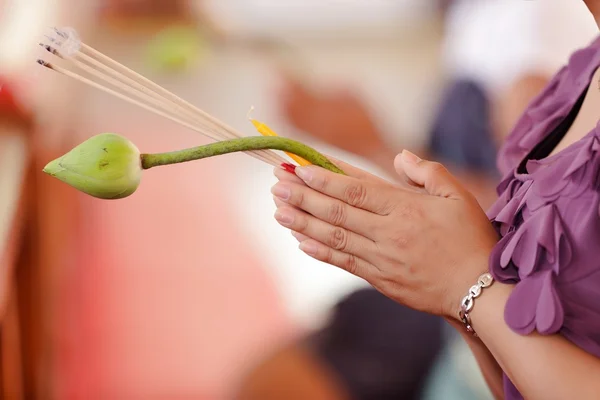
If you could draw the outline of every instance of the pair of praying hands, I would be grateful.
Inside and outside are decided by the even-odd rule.
[[[409,152],[405,151],[395,159],[395,168],[401,178],[402,184],[396,185],[343,163],[335,161],[348,175],[336,174],[315,166],[297,167],[295,175],[278,168],[274,172],[279,181],[272,189],[277,209],[275,217],[280,224],[289,229],[300,243],[300,249],[313,258],[339,267],[364,279],[385,295],[411,308],[449,318],[457,318],[461,299],[482,273],[487,271],[489,255],[498,238],[486,215],[472,195],[440,164],[423,160]]]

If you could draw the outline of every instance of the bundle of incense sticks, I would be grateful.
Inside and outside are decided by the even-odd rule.
[[[233,128],[148,79],[130,69],[82,42],[74,28],[52,28],[39,44],[59,63],[51,62],[45,59],[37,59],[38,64],[119,98],[202,134],[216,141],[232,139],[244,136]],[[287,169],[294,166],[288,160],[272,150],[249,151],[247,154],[274,166],[282,166]],[[252,119],[253,124],[262,135],[276,135],[267,126]],[[294,157],[301,164],[307,164],[304,160]]]

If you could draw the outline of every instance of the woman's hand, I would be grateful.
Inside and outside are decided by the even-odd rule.
[[[341,166],[350,176],[335,174],[313,166],[296,169],[296,175],[280,170],[275,170],[279,181],[273,188],[277,206],[276,217],[280,224],[292,230],[303,251],[314,258],[342,268],[364,279],[390,298],[415,309],[456,319],[461,300],[480,275],[487,270],[489,253],[498,239],[488,219],[474,198],[439,164],[422,160],[406,151],[395,160],[396,171],[405,176],[403,187],[397,187],[359,170]]]

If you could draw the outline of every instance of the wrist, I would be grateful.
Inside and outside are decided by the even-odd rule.
[[[487,272],[480,275],[475,284],[470,287],[466,295],[462,298],[458,314],[459,318],[467,332],[472,333],[474,336],[478,336],[472,324],[471,313],[477,300],[489,287],[493,285],[494,279],[490,273]]]
[[[477,304],[473,308],[470,314],[473,327],[479,334],[487,325],[494,325],[501,321],[504,323],[504,309],[509,296],[515,286],[511,284],[506,284],[496,281],[493,285],[486,289],[485,293],[480,296],[477,300]]]
[[[479,278],[485,273],[489,272],[489,260],[492,249],[495,244],[495,239],[490,239],[489,244],[480,246],[478,251],[472,251],[471,256],[464,260],[460,270],[461,274],[457,276],[452,285],[452,290],[448,290],[448,294],[447,311],[446,315],[462,323],[459,314],[461,307],[461,302],[473,286],[477,284]]]
[[[463,340],[471,346],[475,345],[479,345],[481,343],[481,339],[467,332],[462,322],[455,318],[444,317],[447,323],[461,336]]]
[[[474,301],[483,295],[483,291],[489,288],[494,282],[493,277],[488,273],[489,267],[488,263],[489,255],[485,255],[485,251],[469,258],[462,266],[464,273],[457,277],[452,286],[454,290],[448,291],[448,301],[446,305],[446,311],[444,315],[457,321],[465,329],[464,321],[461,315],[461,310],[466,297],[471,297],[469,312],[475,306]],[[479,282],[486,273],[487,275],[484,282]]]

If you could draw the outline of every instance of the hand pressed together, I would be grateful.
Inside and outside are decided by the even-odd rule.
[[[440,164],[422,160],[411,153],[405,151],[395,159],[396,170],[407,184],[396,186],[370,174],[342,163],[337,163],[348,175],[336,174],[314,166],[297,168],[295,175],[277,168],[275,174],[279,181],[272,189],[277,207],[275,216],[279,223],[290,230],[300,243],[300,248],[315,259],[340,267],[364,279],[387,296],[412,308],[441,316],[457,318],[460,301],[481,274],[487,270],[489,255],[498,238],[487,217],[473,196]]]

